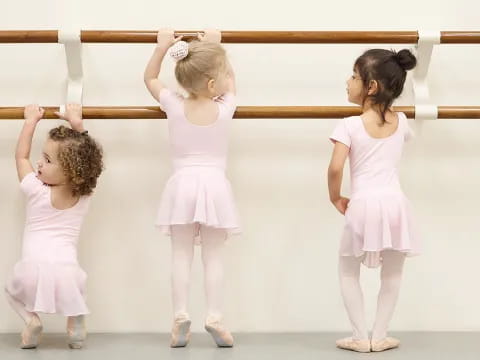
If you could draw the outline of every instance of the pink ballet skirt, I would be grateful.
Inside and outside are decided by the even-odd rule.
[[[27,198],[26,222],[23,240],[22,259],[15,265],[13,274],[7,282],[6,291],[14,298],[24,304],[27,311],[41,313],[56,313],[68,316],[84,315],[89,313],[85,300],[86,274],[79,265],[77,259],[77,242],[83,217],[88,209],[89,197],[81,197],[73,207],[65,210],[58,210],[51,205],[50,187],[43,184],[33,172],[24,177],[21,183],[21,187]]]
[[[215,100],[218,106],[218,117],[213,124],[205,126],[196,125],[189,122],[185,115],[184,108],[184,98],[166,89],[162,89],[159,98],[161,108],[167,113],[169,130],[170,149],[174,171],[164,189],[161,199],[157,217],[156,224],[164,233],[169,234],[171,225],[194,224],[198,227],[202,225],[216,228],[225,229],[227,234],[235,234],[241,232],[234,198],[230,183],[225,174],[228,143],[228,130],[235,108],[235,99],[233,94],[227,94]]]
[[[179,224],[190,224],[195,223],[217,228],[222,228],[227,229],[232,233],[238,232],[239,228],[234,199],[230,184],[223,170],[215,167],[185,167],[176,171],[170,178],[165,187],[160,204],[157,220],[157,224],[166,233],[170,233],[170,225]]]
[[[77,264],[24,261],[19,261],[14,268],[14,273],[8,285],[7,290],[11,296],[23,303],[27,311],[34,312],[49,313],[51,314],[56,313],[68,316],[74,316],[88,314],[88,309],[84,300],[85,294],[85,288],[87,275]]]
[[[382,250],[394,250],[402,252],[409,256],[418,255],[420,251],[420,243],[415,228],[415,224],[410,203],[402,191],[398,178],[398,166],[401,156],[404,142],[412,136],[406,117],[403,113],[397,113],[399,118],[398,128],[391,136],[384,138],[373,138],[367,133],[360,115],[341,120],[330,138],[334,142],[340,142],[350,147],[349,158],[351,175],[351,197],[345,216],[345,225],[340,244],[340,256],[349,256],[362,257],[362,263],[368,267],[377,267],[381,265],[382,259]]]

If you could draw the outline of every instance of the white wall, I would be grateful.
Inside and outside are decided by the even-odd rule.
[[[327,138],[337,120],[236,120],[232,129],[229,173],[244,226],[243,236],[228,243],[226,318],[234,331],[341,331],[349,329],[339,292],[336,273],[338,242],[344,220],[328,202],[326,174],[331,148]],[[89,120],[86,127],[104,146],[107,170],[103,173],[82,233],[79,255],[82,266],[89,274],[89,331],[135,332],[169,331],[171,323],[169,269],[170,243],[153,226],[158,200],[170,171],[165,120]],[[406,151],[401,175],[406,191],[414,204],[425,247],[425,255],[407,261],[401,297],[391,328],[397,330],[480,330],[480,291],[478,283],[480,169],[480,120],[440,120],[423,124],[416,141]],[[57,29],[70,22],[84,29],[155,29],[164,25],[183,30],[210,27],[229,30],[415,30],[420,28],[446,30],[479,30],[480,2],[469,0],[426,2],[412,1],[345,1],[327,2],[299,0],[282,5],[275,1],[245,1],[173,2],[148,0],[132,2],[82,0],[78,1],[27,1],[1,4],[2,29]],[[345,82],[354,60],[368,45],[231,45],[227,46],[237,73],[240,105],[346,105]],[[32,101],[51,106],[63,103],[65,71],[63,49],[57,44],[0,44],[0,106],[21,106]],[[154,105],[142,82],[143,69],[152,51],[153,44],[84,45],[85,105]],[[4,282],[20,254],[25,205],[17,183],[13,154],[22,121],[0,121],[0,230],[0,283]],[[443,45],[435,49],[430,79],[433,102],[443,105],[480,105],[479,72],[480,45]],[[191,295],[191,311],[195,330],[200,330],[204,314],[201,268],[196,258]],[[0,332],[18,331],[22,324],[0,296]],[[371,320],[378,286],[376,271],[364,272],[369,316]],[[43,120],[35,137],[32,159],[36,159],[46,132],[58,122]],[[61,317],[45,317],[48,331],[63,331]],[[399,104],[413,104],[410,80]],[[164,78],[174,85],[171,63],[164,70]]]

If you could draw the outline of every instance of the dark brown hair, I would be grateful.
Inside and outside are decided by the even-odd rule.
[[[361,55],[355,62],[354,68],[360,76],[365,90],[367,90],[371,81],[375,80],[378,85],[377,93],[373,95],[369,95],[365,97],[364,101],[368,98],[372,100],[373,104],[380,105],[383,122],[385,122],[385,114],[392,104],[394,100],[400,96],[403,90],[407,72],[415,67],[417,62],[415,57],[409,49],[404,49],[397,52],[393,50],[377,49],[370,49]]]
[[[50,130],[49,134],[49,138],[59,143],[59,150],[58,159],[69,182],[73,196],[90,195],[97,184],[97,180],[103,169],[103,151],[99,144],[91,137],[86,133],[81,133],[64,126],[60,126]]]

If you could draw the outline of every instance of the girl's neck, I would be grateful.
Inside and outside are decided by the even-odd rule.
[[[68,199],[73,199],[78,198],[72,194],[72,191],[70,187],[66,184],[59,184],[57,185],[50,185],[50,186],[55,192],[55,193],[63,198]]]
[[[189,94],[189,99],[193,101],[197,101],[201,102],[212,101],[212,97],[206,95],[200,94]]]
[[[377,104],[373,104],[370,100],[366,100],[362,106],[362,113],[365,114],[369,114],[378,116],[378,118],[382,119],[383,117],[382,112],[381,105]],[[388,108],[384,115],[386,116],[388,114],[392,112],[392,108]]]
[[[80,200],[80,196],[75,196],[73,195],[70,187],[61,183],[60,185],[55,185],[51,187],[50,203],[52,207],[58,210],[66,210],[71,208],[75,206]]]

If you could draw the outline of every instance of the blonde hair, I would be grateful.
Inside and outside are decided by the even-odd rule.
[[[206,83],[211,79],[216,79],[220,73],[226,69],[227,63],[227,59],[225,49],[218,43],[199,41],[193,41],[189,43],[187,56],[176,63],[175,71],[175,75],[178,82],[188,93],[196,94],[206,89]]]

